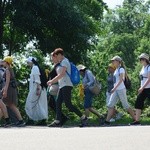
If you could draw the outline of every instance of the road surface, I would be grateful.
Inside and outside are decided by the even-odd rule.
[[[120,127],[91,127],[81,128],[77,127],[61,128],[38,127],[29,127],[19,128],[15,127],[7,128],[0,128],[0,150],[150,150],[150,126],[126,126]]]

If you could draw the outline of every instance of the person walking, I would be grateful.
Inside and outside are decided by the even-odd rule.
[[[139,89],[138,90],[138,94],[135,104],[136,114],[135,121],[129,124],[132,125],[139,125],[141,124],[140,121],[141,112],[144,107],[144,102],[146,99],[147,97],[150,101],[150,64],[149,55],[146,53],[142,53],[139,57],[140,62],[142,66],[142,68],[140,72],[140,76],[141,84]]]
[[[108,71],[107,84],[106,99],[106,106],[107,106],[110,100],[111,92],[112,88],[113,90],[114,84],[114,73],[116,69],[116,68],[111,62],[108,66]],[[114,106],[114,110],[112,118],[111,117],[110,122],[115,122],[115,120],[119,120],[122,116],[122,113],[119,113],[115,107]]]
[[[4,79],[3,74],[4,76],[5,68],[3,66],[3,60],[0,60],[0,120],[4,115],[5,121],[4,127],[5,125],[5,127],[9,125],[11,125],[11,124],[8,114],[6,106],[3,102],[2,100],[3,96],[2,90],[4,86]]]
[[[4,74],[4,78],[5,82],[4,86],[2,90],[2,95],[3,93],[2,99],[3,101],[7,106],[9,108],[14,112],[16,116],[19,121],[16,124],[16,126],[20,127],[25,125],[25,124],[22,117],[20,112],[18,108],[17,107],[18,98],[17,93],[18,95],[17,90],[17,86],[14,72],[12,67],[13,59],[11,56],[6,56],[3,60],[3,65],[6,69]]]
[[[50,127],[59,127],[63,125],[61,125],[62,119],[62,103],[64,102],[66,106],[69,110],[69,111],[73,112],[78,116],[81,118],[81,124],[85,123],[86,120],[87,122],[87,117],[84,115],[72,104],[71,99],[71,93],[73,86],[73,85],[70,78],[67,73],[67,71],[70,75],[71,71],[71,67],[68,59],[64,56],[64,52],[62,48],[58,48],[54,50],[54,55],[60,64],[57,68],[56,70],[57,72],[57,76],[51,80],[50,79],[47,83],[49,86],[53,84],[58,82],[59,88],[58,96],[56,102],[56,120],[52,122],[49,126]]]
[[[108,110],[107,117],[104,123],[104,125],[110,125],[110,119],[112,118],[114,111],[114,107],[118,101],[118,99],[120,100],[124,108],[125,109],[126,109],[133,119],[134,120],[135,120],[135,116],[134,112],[130,107],[127,100],[126,89],[124,82],[125,78],[126,72],[123,62],[122,58],[118,56],[114,56],[111,60],[113,65],[117,68],[116,69],[114,73],[114,86],[112,90],[111,89],[111,94],[110,99],[108,105],[107,104]]]
[[[54,111],[56,115],[56,104],[57,96],[59,88],[59,87],[58,83],[55,83],[53,84],[49,86],[48,85],[47,93],[48,91],[48,96],[50,109]],[[58,66],[60,65],[53,52],[52,51],[50,58],[51,56],[51,60],[54,65],[53,69],[50,71],[49,76],[49,80],[51,80],[57,76],[57,71],[56,73],[57,66]],[[62,120],[61,125],[65,124],[65,123],[69,118],[62,113]]]
[[[100,119],[102,117],[100,113],[95,109],[94,109],[92,105],[93,101],[94,94],[90,91],[89,87],[93,85],[95,82],[95,77],[92,72],[83,65],[81,64],[77,66],[78,70],[79,70],[80,74],[83,78],[82,77],[82,82],[84,90],[84,103],[85,115],[88,119],[89,115],[90,112],[97,116]]]
[[[38,121],[37,125],[47,125],[46,121],[48,118],[48,112],[47,95],[46,89],[47,85],[47,81],[46,76],[39,66],[38,61],[37,63],[36,58],[32,57],[30,57],[27,59],[27,63],[29,67],[31,67],[30,81],[29,84],[29,92],[26,100],[25,109],[27,115],[28,115],[29,119],[27,122],[27,126],[35,122],[33,121]]]

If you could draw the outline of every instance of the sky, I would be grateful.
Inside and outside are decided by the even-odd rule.
[[[108,7],[112,9],[116,7],[116,5],[122,5],[122,4],[124,0],[103,0],[106,4],[107,2]]]

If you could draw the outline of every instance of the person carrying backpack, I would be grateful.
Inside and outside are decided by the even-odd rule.
[[[12,126],[11,125],[11,124],[7,109],[6,105],[4,104],[2,100],[3,98],[3,94],[2,90],[4,86],[4,81],[3,77],[5,70],[3,66],[3,62],[4,61],[0,60],[0,120],[3,116],[5,118],[5,122],[4,127]]]
[[[64,102],[66,107],[70,110],[69,111],[73,112],[78,116],[81,118],[81,124],[83,124],[87,121],[87,117],[80,112],[79,109],[78,109],[72,104],[71,99],[71,93],[73,86],[73,82],[72,84],[71,79],[68,73],[71,74],[71,66],[69,60],[64,56],[64,52],[62,48],[58,48],[54,50],[54,55],[60,64],[57,68],[56,70],[57,72],[57,76],[51,80],[50,79],[47,83],[49,86],[53,84],[58,82],[59,88],[58,96],[56,100],[56,120],[52,122],[49,126],[50,127],[58,127],[62,126],[62,103]]]
[[[114,86],[112,90],[110,91],[111,93],[110,99],[108,105],[107,103],[108,111],[106,121],[105,120],[104,125],[110,125],[110,120],[112,117],[114,111],[114,107],[118,101],[119,98],[124,108],[125,109],[126,109],[133,119],[134,121],[135,119],[134,111],[130,108],[130,107],[127,100],[126,89],[124,82],[125,78],[125,73],[126,73],[125,71],[123,62],[121,57],[117,56],[116,56],[111,59],[112,63],[116,68],[115,72],[114,73]]]
[[[140,72],[140,76],[141,84],[140,88],[138,90],[138,94],[135,104],[136,113],[136,117],[134,122],[130,123],[130,125],[138,125],[142,124],[140,122],[140,118],[141,112],[144,106],[144,102],[146,99],[147,97],[150,101],[150,66],[149,55],[145,53],[142,53],[139,57],[140,62],[143,67],[142,68]]]
[[[82,77],[83,77],[82,80],[83,87],[84,91],[84,104],[85,114],[88,119],[89,115],[90,112],[94,114],[100,119],[101,119],[102,115],[96,110],[92,107],[93,99],[94,95],[89,88],[95,83],[95,77],[92,72],[83,65],[81,65],[81,64],[77,66],[78,70],[79,70]]]
[[[114,84],[114,73],[116,69],[116,68],[111,62],[108,66],[108,70],[107,83],[106,99],[106,107],[108,104],[110,99],[111,93],[112,88],[113,90]],[[115,120],[119,120],[122,116],[123,114],[119,112],[118,112],[117,108],[114,107],[114,110],[112,118],[111,117],[110,122],[115,122]]]
[[[4,86],[2,90],[2,95],[3,93],[2,99],[4,103],[5,103],[7,107],[11,109],[12,111],[16,116],[18,120],[18,123],[17,121],[16,126],[20,127],[25,126],[25,123],[24,122],[21,114],[18,107],[17,106],[18,100],[18,96],[16,80],[14,72],[12,67],[13,65],[13,58],[11,56],[8,56],[4,57],[3,61],[3,65],[6,69],[4,75],[4,79],[5,81]]]
[[[49,85],[47,89],[48,95],[49,105],[50,109],[54,111],[55,115],[56,113],[56,100],[59,88],[58,87],[58,83],[54,83],[56,84],[52,84],[50,87]],[[54,66],[50,72],[49,75],[49,80],[50,80],[56,77],[57,75],[56,69],[58,65],[59,66],[60,65],[57,60],[56,57],[55,57],[53,52],[52,51],[50,58],[51,56],[51,60],[54,65]],[[61,125],[65,124],[65,122],[70,118],[66,117],[62,112],[62,120]]]
[[[34,124],[34,121],[38,121],[39,122],[35,125],[47,125],[46,121],[48,118],[48,109],[47,94],[46,90],[47,86],[47,79],[44,71],[40,68],[38,63],[34,57],[30,57],[27,59],[27,63],[29,67],[31,67],[30,81],[29,86],[29,92],[26,100],[25,109],[27,116],[28,114],[29,119],[26,124],[28,125],[33,124]]]

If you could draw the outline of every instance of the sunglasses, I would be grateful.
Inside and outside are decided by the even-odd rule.
[[[147,59],[141,58],[140,57],[140,61],[143,61]]]

